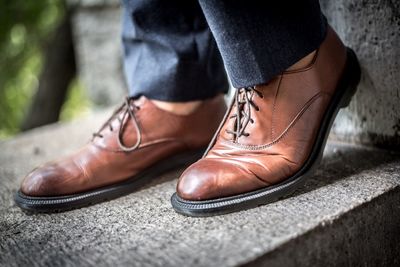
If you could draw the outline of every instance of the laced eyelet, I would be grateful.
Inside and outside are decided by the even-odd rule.
[[[108,126],[111,132],[115,129],[111,125],[114,119],[118,120],[120,124],[118,132],[117,141],[119,146],[122,151],[126,152],[130,152],[136,149],[140,146],[142,139],[142,134],[137,120],[134,111],[141,108],[132,104],[132,98],[127,97],[122,105],[117,109],[114,112],[111,116],[103,125],[97,133],[93,133],[93,138],[98,137],[103,138],[103,135],[99,133]],[[136,134],[137,134],[137,139],[136,143],[132,146],[125,146],[122,139],[124,125],[126,121],[125,118],[130,118],[134,125]],[[133,106],[133,111],[131,107],[131,106]],[[120,117],[121,113],[123,115]]]
[[[235,101],[232,105],[235,111],[235,114],[230,116],[229,119],[235,119],[235,123],[233,124],[233,128],[229,130],[226,130],[227,133],[232,135],[234,141],[238,139],[241,135],[247,137],[251,134],[243,132],[247,126],[250,121],[253,125],[254,121],[251,117],[252,112],[251,111],[251,107],[253,107],[255,111],[260,111],[260,108],[254,103],[253,98],[255,94],[261,98],[264,98],[263,94],[254,87],[244,87],[246,88],[241,88],[237,90],[234,97],[234,101]]]

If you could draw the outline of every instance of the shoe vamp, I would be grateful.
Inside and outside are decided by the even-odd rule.
[[[257,178],[262,180],[267,183],[272,184],[278,183],[294,174],[298,170],[300,169],[300,165],[290,153],[285,154],[286,151],[279,151],[279,148],[273,146],[269,148],[260,150],[242,149],[234,148],[220,144],[218,144],[211,149],[205,158],[216,161],[221,161],[235,165],[245,170],[250,173],[254,174]]]

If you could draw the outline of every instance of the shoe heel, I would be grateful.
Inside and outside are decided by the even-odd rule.
[[[345,70],[345,76],[342,81],[343,86],[346,88],[344,94],[343,99],[341,102],[340,106],[341,108],[345,108],[349,106],[350,102],[356,91],[361,78],[361,69],[359,63],[359,62],[355,53],[351,48],[347,48],[347,60]]]

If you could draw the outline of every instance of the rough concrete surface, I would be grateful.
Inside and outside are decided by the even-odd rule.
[[[209,218],[190,218],[175,213],[171,207],[169,200],[181,170],[168,173],[136,192],[121,198],[89,207],[57,214],[31,214],[22,212],[13,202],[13,196],[24,174],[41,162],[66,154],[78,147],[89,139],[91,133],[101,124],[106,115],[100,114],[65,125],[54,125],[41,128],[0,143],[0,266],[203,266],[235,266],[240,265],[291,266],[298,265],[317,266],[323,264],[327,266],[385,266],[398,265],[400,252],[399,244],[400,202],[400,158],[398,154],[329,142],[322,165],[311,179],[291,197],[278,202],[242,212]]]

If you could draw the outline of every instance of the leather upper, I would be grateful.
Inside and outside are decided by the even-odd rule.
[[[219,131],[208,152],[203,158],[189,167],[180,177],[177,187],[177,194],[182,198],[188,200],[204,200],[230,196],[252,191],[278,183],[288,178],[299,170],[309,156],[322,120],[325,111],[329,103],[344,69],[346,58],[346,49],[334,31],[330,27],[325,39],[317,51],[313,60],[307,67],[282,73],[266,84],[256,86],[252,88],[242,88],[237,90],[234,100],[227,115],[221,125]]]
[[[195,111],[188,115],[177,115],[163,110],[154,105],[151,101],[142,96],[138,99],[128,99],[103,126],[98,133],[95,133],[93,139],[78,151],[73,154],[55,161],[49,162],[33,170],[24,180],[21,187],[22,193],[31,196],[56,196],[77,193],[122,181],[135,175],[161,160],[178,153],[197,149],[207,146],[226,110],[224,99],[220,96],[204,101]],[[135,148],[131,151],[126,150],[130,147]]]

